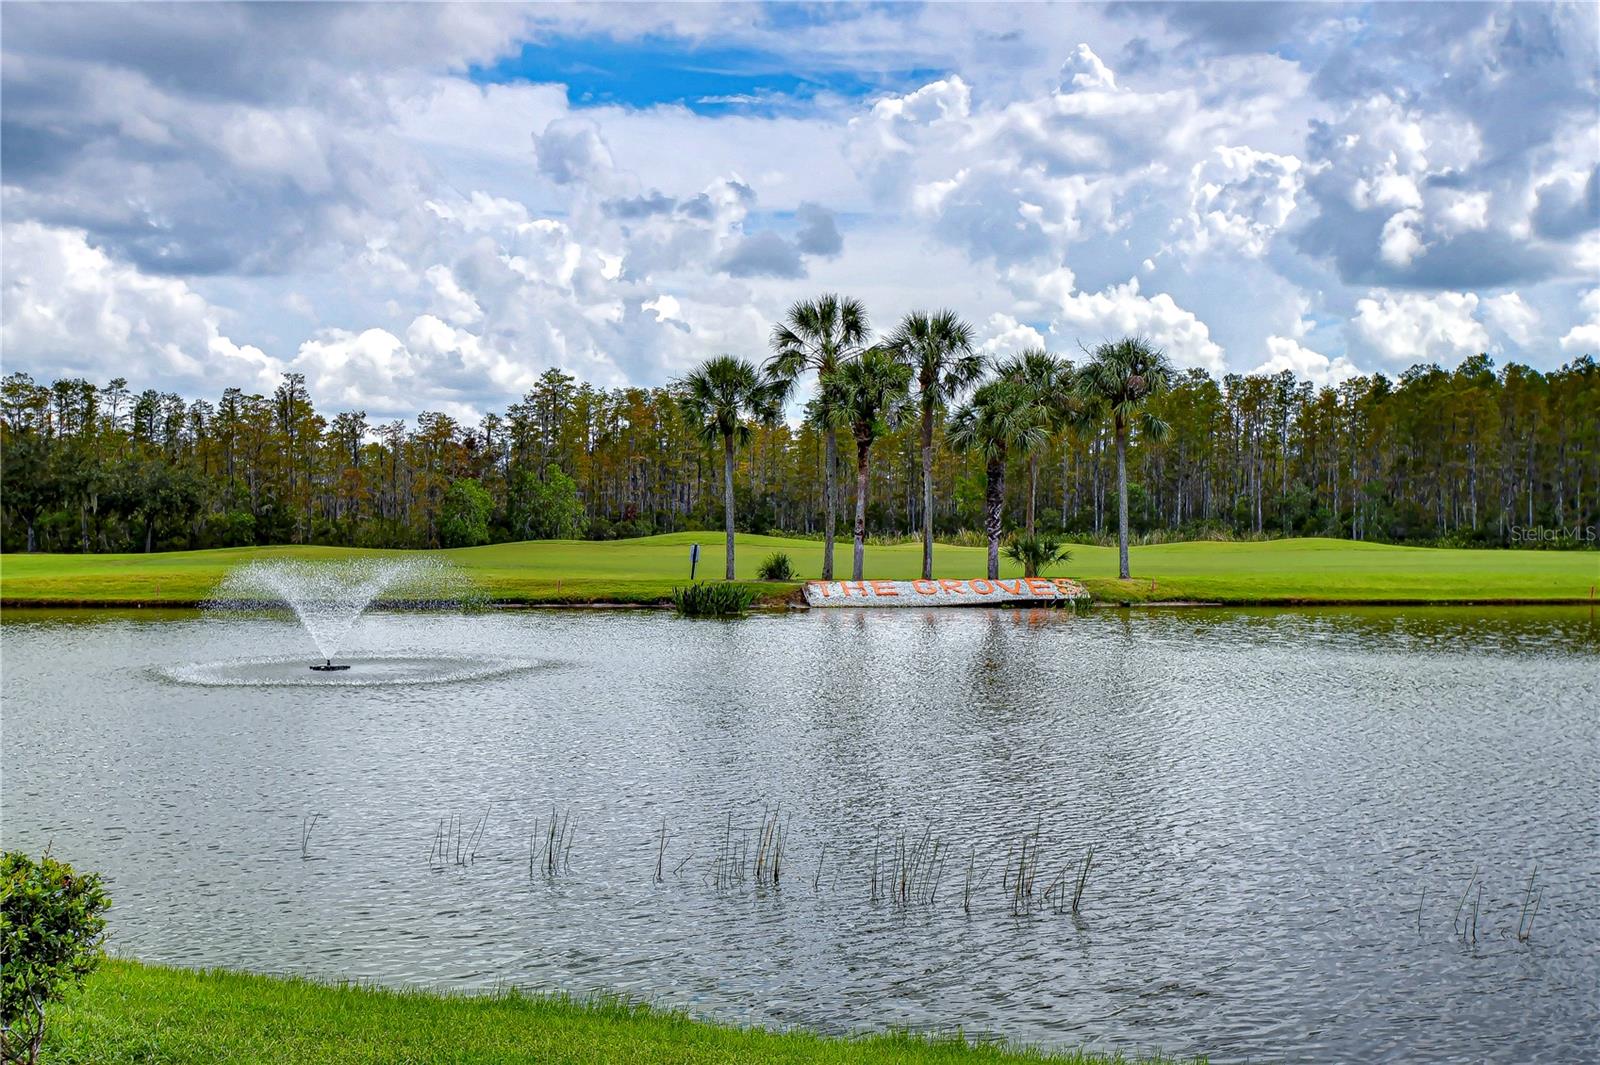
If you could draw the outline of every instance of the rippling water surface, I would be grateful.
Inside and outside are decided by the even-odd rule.
[[[116,948],[146,960],[364,978],[402,985],[619,989],[727,1021],[851,1031],[895,1025],[1004,1035],[1026,1043],[1212,1054],[1213,1060],[1572,1061],[1594,1054],[1600,1022],[1600,631],[1586,610],[1340,611],[822,611],[717,624],[637,612],[370,615],[351,637],[357,668],[321,684],[291,660],[314,655],[287,625],[172,614],[9,613],[4,628],[3,844],[53,853],[110,876]],[[1020,834],[1038,829],[1042,843],[1038,890],[1095,847],[1080,914],[1015,914],[1001,868]],[[872,865],[903,835],[945,842],[950,856],[931,906],[872,901]],[[728,836],[749,839],[772,809],[788,826],[779,886],[719,885],[711,870]],[[570,870],[554,878],[529,874],[529,835],[554,805],[573,819]],[[453,818],[482,830],[475,861],[437,860],[436,833]],[[1533,865],[1543,898],[1528,942],[1515,935]],[[437,683],[357,683],[364,661],[376,680],[434,679]]]

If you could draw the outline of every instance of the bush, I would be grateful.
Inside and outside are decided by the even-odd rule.
[[[97,874],[77,874],[69,864],[44,856],[36,863],[23,852],[9,851],[0,856],[0,942],[4,942],[0,986],[0,1056],[7,1062],[36,1062],[44,1035],[47,1003],[62,1001],[68,991],[80,987],[104,957],[104,912],[111,903]]]
[[[776,552],[766,558],[761,564],[758,570],[759,579],[767,581],[789,581],[794,579],[794,573],[792,564],[788,554],[781,552]]]
[[[1071,560],[1071,552],[1063,549],[1061,538],[1050,534],[1042,534],[1031,537],[1025,536],[1016,536],[1006,545],[1005,556],[1023,566],[1026,577],[1038,577],[1043,570]]]
[[[447,548],[479,546],[489,542],[488,524],[493,508],[493,499],[476,479],[466,478],[453,482],[441,502],[438,533],[441,546]]]
[[[700,582],[690,586],[674,588],[672,592],[672,603],[678,615],[688,617],[717,617],[736,616],[745,612],[755,599],[755,592],[747,587],[727,582],[715,583]]]

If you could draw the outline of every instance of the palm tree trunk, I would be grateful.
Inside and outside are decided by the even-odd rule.
[[[867,499],[870,467],[870,442],[857,440],[856,506],[855,510],[852,579],[859,582],[863,577],[864,555],[864,542],[866,527]]]
[[[1029,487],[1026,512],[1026,535],[1031,538],[1035,535],[1036,502],[1039,466],[1039,460],[1037,452],[1029,452]]]
[[[921,437],[923,562],[922,575],[924,579],[932,579],[934,529],[932,472],[933,462],[933,426],[934,412],[931,406],[924,406],[922,413]]]
[[[735,580],[735,532],[734,509],[734,472],[735,466],[733,441],[731,436],[724,436],[724,505],[726,548],[726,567],[725,578],[730,581]]]
[[[824,548],[822,579],[826,581],[833,579],[833,567],[837,502],[836,469],[837,461],[837,438],[835,429],[830,427],[825,430],[825,468],[824,473],[825,487]]]
[[[1119,424],[1116,429],[1115,439],[1118,485],[1118,507],[1119,575],[1121,579],[1129,579],[1129,543],[1128,498],[1126,464],[1127,430]]]
[[[998,579],[1000,540],[1002,534],[1004,493],[1004,475],[1005,461],[1004,456],[988,460],[986,471],[985,522],[988,539],[987,576],[989,580]]]

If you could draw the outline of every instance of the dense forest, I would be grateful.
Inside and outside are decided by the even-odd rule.
[[[301,374],[287,374],[271,396],[227,389],[215,401],[72,378],[42,385],[23,372],[4,378],[0,452],[4,550],[105,552],[295,543],[421,548],[536,538],[614,538],[722,526],[723,457],[684,415],[684,387],[600,389],[552,368],[520,400],[472,425],[429,411],[412,421],[371,422],[362,410],[319,412]],[[1600,368],[1588,355],[1547,373],[1477,355],[1451,371],[1421,364],[1392,379],[1377,374],[1319,388],[1292,375],[1212,377],[1189,369],[1148,406],[1168,427],[1160,439],[1133,430],[1128,453],[1131,524],[1143,539],[1312,535],[1411,543],[1509,545],[1527,542],[1526,527],[1581,529],[1600,524]],[[1103,539],[1116,528],[1116,487],[1109,420],[1059,425],[1035,450],[1010,456],[1004,491],[1006,528],[1020,525],[1031,510],[1041,531]],[[813,406],[799,423],[752,424],[737,457],[734,494],[739,529],[816,535],[824,518],[824,436]],[[923,521],[918,418],[908,416],[878,439],[868,492],[867,528],[872,536],[914,536]],[[944,406],[934,430],[933,519],[941,538],[972,538],[984,523],[985,466],[981,457],[949,447]],[[852,459],[841,454],[839,484],[854,484]],[[1585,546],[1581,533],[1542,546]]]

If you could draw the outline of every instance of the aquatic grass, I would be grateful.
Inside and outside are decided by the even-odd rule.
[[[1474,883],[1478,880],[1479,869],[1475,866],[1473,872],[1464,889],[1453,919],[1453,930],[1465,938],[1465,933],[1461,926],[1461,914],[1471,893]]]
[[[45,1043],[45,1059],[55,1065],[206,1065],[224,1061],[238,1065],[390,1065],[497,1065],[510,1062],[607,1063],[726,1065],[1004,1065],[1027,1062],[1067,1065],[1130,1065],[1123,1056],[1068,1050],[1051,1055],[1001,1044],[971,1044],[955,1032],[934,1038],[897,1031],[851,1038],[828,1037],[801,1030],[770,1031],[711,1023],[614,995],[574,998],[512,989],[477,995],[405,990],[214,970],[197,972],[111,958],[88,982],[84,991],[59,1007]]]
[[[674,609],[682,617],[725,617],[741,615],[747,611],[757,597],[754,591],[738,584],[725,582],[713,583],[700,582],[689,586],[673,588],[671,599]]]
[[[1519,942],[1527,942],[1531,937],[1532,928],[1541,904],[1544,891],[1540,888],[1536,897],[1533,892],[1538,870],[1537,862],[1535,862],[1525,893],[1525,899],[1519,915],[1517,930],[1517,938]],[[1530,901],[1533,908],[1530,914]]]
[[[1073,916],[1079,915],[1081,907],[1081,902],[1088,878],[1094,855],[1094,849],[1091,843],[1086,852],[1080,873],[1074,887],[1070,911]]]
[[[664,867],[665,851],[667,839],[667,827],[666,818],[663,817],[659,833],[659,838],[655,871],[655,881],[659,883],[665,879],[663,873]]]
[[[536,817],[528,840],[528,874],[531,881],[536,869],[549,880],[570,871],[571,852],[577,827],[572,823],[570,806],[565,812],[552,805],[549,817],[541,831],[541,819]]]
[[[314,812],[303,816],[302,821],[300,841],[300,856],[302,860],[310,859],[309,848],[310,837],[324,814]]]
[[[882,829],[875,832],[868,883],[870,900],[875,904],[884,900],[900,908],[934,905],[947,863],[951,845],[941,837],[935,837],[930,826],[916,836],[901,830],[888,840],[887,849]]]

